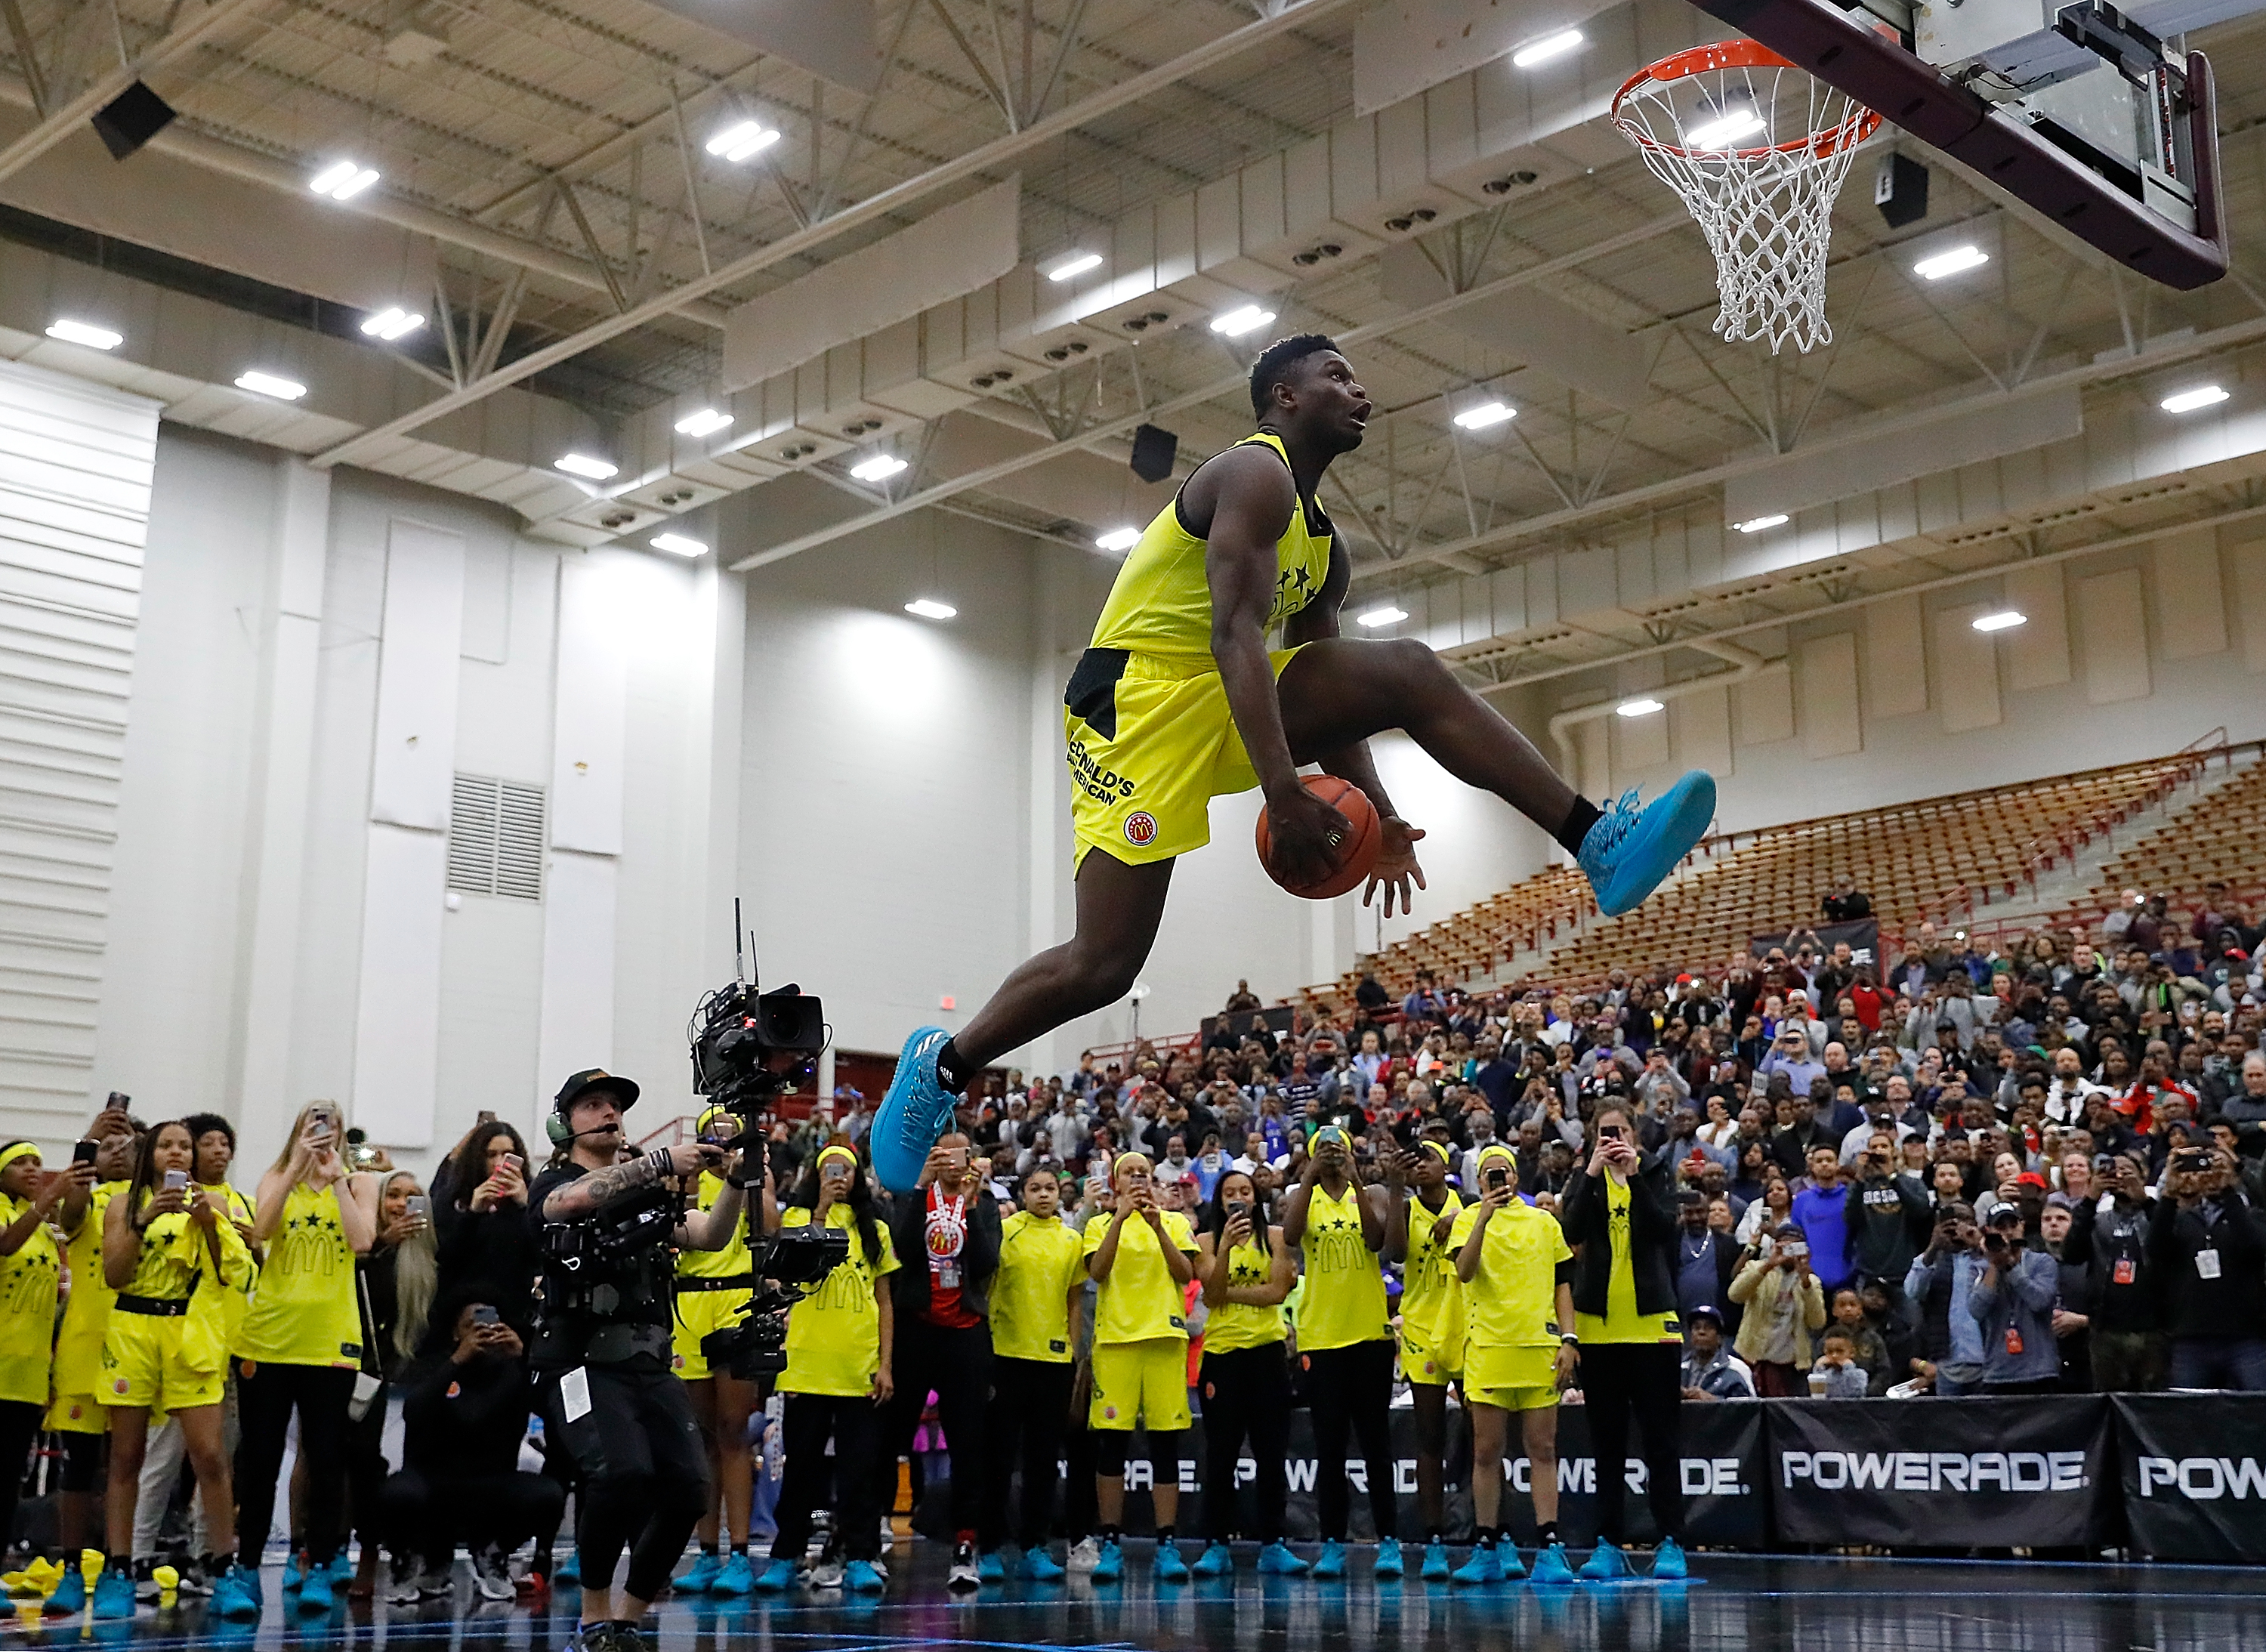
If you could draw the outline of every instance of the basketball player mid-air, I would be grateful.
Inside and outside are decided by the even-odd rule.
[[[1466,688],[1420,640],[1350,640],[1339,633],[1352,567],[1315,495],[1328,464],[1361,445],[1372,405],[1331,339],[1304,333],[1269,345],[1249,376],[1258,432],[1200,464],[1129,553],[1064,695],[1078,858],[1074,936],[1021,964],[958,1034],[927,1027],[911,1034],[871,1134],[872,1164],[888,1188],[911,1190],[968,1081],[1005,1053],[1127,995],[1156,938],[1175,858],[1209,842],[1208,800],[1257,786],[1263,791],[1276,875],[1290,886],[1321,882],[1334,869],[1351,822],[1301,783],[1297,766],[1312,763],[1360,788],[1380,816],[1381,848],[1363,895],[1405,911],[1423,878],[1413,844],[1425,834],[1397,816],[1367,750],[1369,736],[1398,727],[1458,779],[1502,797],[1575,855],[1606,915],[1634,910],[1698,841],[1715,812],[1714,779],[1694,770],[1641,809],[1632,791],[1604,811],[1575,793],[1518,730]],[[1267,632],[1279,623],[1284,647],[1269,651]]]

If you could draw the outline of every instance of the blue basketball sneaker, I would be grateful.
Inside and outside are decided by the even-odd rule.
[[[1688,1576],[1688,1567],[1685,1553],[1678,1541],[1671,1537],[1663,1539],[1656,1548],[1652,1575],[1656,1579],[1670,1581],[1685,1580]]]
[[[720,1553],[704,1551],[698,1557],[690,1569],[675,1582],[672,1587],[676,1593],[686,1595],[706,1593],[720,1575],[725,1563]]]
[[[1703,771],[1688,771],[1649,805],[1639,806],[1637,791],[1632,788],[1607,808],[1585,835],[1577,858],[1605,917],[1620,916],[1639,907],[1704,835],[1716,811],[1716,787],[1712,777]]]
[[[1531,1581],[1537,1584],[1555,1585],[1570,1585],[1575,1582],[1575,1575],[1561,1542],[1553,1542],[1539,1550],[1531,1573]]]
[[[1584,1581],[1604,1583],[1620,1581],[1632,1576],[1633,1573],[1623,1550],[1612,1541],[1599,1538],[1590,1555],[1580,1569],[1578,1575]]]
[[[873,1168],[886,1189],[900,1195],[915,1189],[930,1151],[953,1119],[955,1099],[937,1079],[937,1056],[950,1035],[941,1027],[929,1027],[916,1029],[905,1042],[895,1074],[873,1123],[868,1137]]]

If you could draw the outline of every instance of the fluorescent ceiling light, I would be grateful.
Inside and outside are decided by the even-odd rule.
[[[1579,29],[1572,29],[1546,37],[1517,50],[1512,56],[1514,66],[1523,69],[1532,68],[1568,54],[1584,43],[1585,37]]]
[[[728,128],[709,140],[705,146],[707,152],[734,163],[744,161],[779,140],[780,133],[753,121],[745,121]]]
[[[1140,538],[1141,530],[1129,525],[1109,530],[1097,537],[1095,543],[1097,548],[1108,552],[1119,552],[1129,550]]]
[[[1664,702],[1650,698],[1637,698],[1624,702],[1616,706],[1616,714],[1626,719],[1641,718],[1656,713],[1664,709]]]
[[[705,436],[727,428],[735,422],[733,415],[713,408],[705,408],[677,421],[674,428],[678,433],[697,438]]]
[[[595,481],[605,481],[618,474],[619,467],[605,459],[570,452],[554,461],[555,468],[568,474]]]
[[[2229,399],[2229,392],[2218,384],[2213,384],[2182,391],[2165,398],[2159,404],[2165,411],[2175,413],[2185,413]]]
[[[648,542],[653,548],[688,558],[702,556],[709,547],[704,543],[674,532],[662,532],[654,536]]]
[[[1217,317],[1210,324],[1211,330],[1229,337],[1236,337],[1266,325],[1276,319],[1276,313],[1265,311],[1254,304],[1244,306]]]
[[[1687,149],[1707,151],[1728,150],[1740,139],[1762,131],[1765,126],[1764,121],[1751,106],[1730,109],[1721,117],[1692,128],[1685,135],[1684,142]]]
[[[281,400],[296,401],[307,392],[303,384],[259,370],[247,370],[236,377],[235,385],[239,389]]]
[[[1990,256],[1972,245],[1963,245],[1922,259],[1912,266],[1914,273],[1927,281],[1933,281],[1977,267],[1990,261]]]
[[[123,341],[122,334],[106,328],[68,318],[59,318],[48,325],[46,331],[48,337],[105,351],[114,349]]]
[[[935,620],[946,620],[956,617],[957,609],[943,602],[920,597],[904,604],[905,611],[922,618]]]
[[[1790,519],[1786,513],[1773,513],[1758,516],[1734,524],[1735,530],[1743,533],[1751,534],[1785,523]]]
[[[858,479],[867,481],[879,481],[898,474],[909,468],[908,462],[892,455],[882,454],[869,458],[852,467],[850,474]]]
[[[2017,627],[2026,623],[2027,617],[2019,611],[2007,610],[1981,614],[1971,622],[1973,629],[1985,632],[1992,632]]]
[[[425,318],[421,314],[406,311],[396,305],[369,317],[360,326],[363,333],[390,343],[424,325]]]
[[[343,202],[362,193],[379,179],[380,172],[351,160],[342,160],[321,171],[308,181],[312,192]]]
[[[1394,605],[1389,604],[1361,613],[1357,618],[1357,623],[1363,627],[1374,629],[1395,624],[1406,620],[1408,617],[1406,611]]]
[[[1057,282],[1065,281],[1099,267],[1103,261],[1101,255],[1093,252],[1075,253],[1046,273],[1049,280]]]
[[[1491,401],[1454,415],[1453,422],[1459,427],[1470,430],[1482,429],[1508,420],[1516,416],[1517,410],[1499,401]]]

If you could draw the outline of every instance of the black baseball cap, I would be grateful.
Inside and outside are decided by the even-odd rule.
[[[1683,1316],[1686,1324],[1703,1318],[1714,1323],[1719,1330],[1723,1328],[1725,1322],[1722,1313],[1714,1305],[1704,1305],[1692,1307]]]
[[[562,1113],[571,1108],[579,1100],[594,1092],[608,1092],[615,1095],[625,1111],[636,1102],[640,1087],[632,1080],[611,1074],[600,1068],[581,1071],[568,1078],[555,1099],[555,1107]]]

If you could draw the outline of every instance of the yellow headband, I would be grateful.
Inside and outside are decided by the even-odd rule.
[[[1152,1168],[1151,1162],[1146,1155],[1137,1151],[1129,1151],[1119,1155],[1112,1166],[1112,1181],[1125,1170],[1129,1164],[1137,1162],[1144,1169]]]
[[[4,1170],[6,1166],[28,1155],[35,1158],[40,1156],[40,1151],[36,1144],[28,1141],[17,1143],[0,1151],[0,1170]]]
[[[858,1159],[854,1149],[835,1143],[822,1149],[817,1158],[816,1163],[822,1166],[830,1159],[838,1159],[850,1165],[854,1173],[858,1166]]]
[[[1429,1151],[1437,1157],[1444,1167],[1451,1164],[1451,1151],[1446,1145],[1432,1139],[1425,1138],[1419,1144],[1422,1149]]]
[[[1509,1148],[1500,1143],[1493,1143],[1481,1151],[1478,1162],[1480,1167],[1497,1159],[1509,1164],[1516,1165],[1515,1154]]]
[[[705,1135],[718,1120],[726,1117],[736,1117],[727,1108],[719,1106],[713,1106],[702,1110],[697,1117],[695,1132],[697,1136]]]

